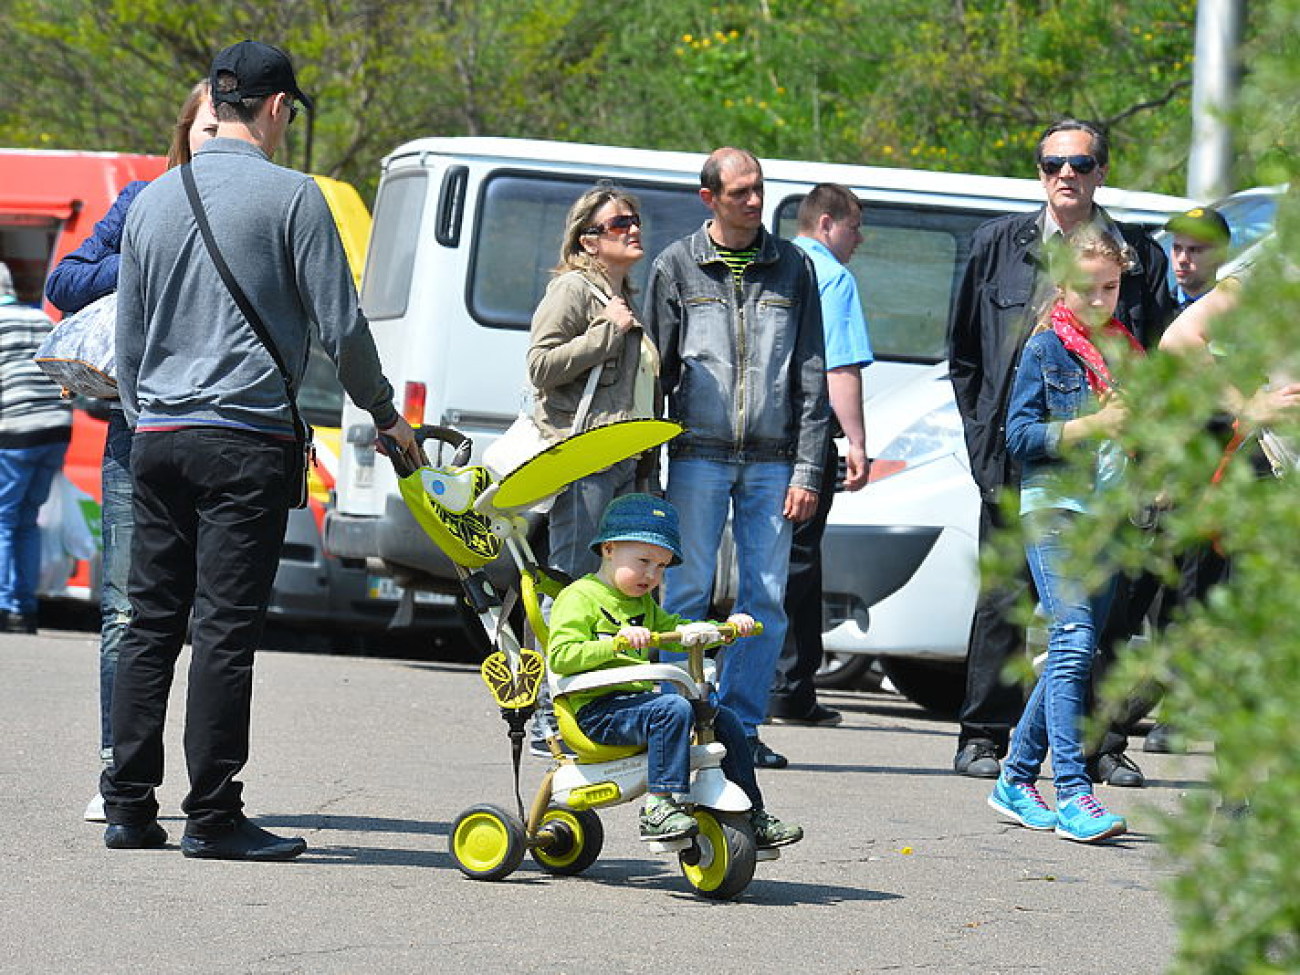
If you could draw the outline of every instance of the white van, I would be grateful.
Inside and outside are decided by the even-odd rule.
[[[409,421],[453,425],[474,439],[476,456],[513,421],[521,405],[529,321],[556,262],[564,217],[574,199],[598,180],[609,179],[640,197],[647,258],[635,267],[635,283],[642,288],[655,257],[668,243],[697,229],[708,214],[696,192],[704,155],[613,147],[493,138],[428,138],[406,144],[385,158],[361,297],[385,366]],[[782,236],[794,236],[798,203],[816,182],[837,182],[852,188],[865,203],[863,243],[851,266],[860,283],[877,361],[866,373],[869,454],[893,439],[873,405],[877,398],[895,396],[901,384],[920,382],[952,400],[941,365],[950,302],[976,225],[998,214],[1040,207],[1043,195],[1038,181],[783,160],[764,160],[766,225]],[[390,467],[370,448],[375,434],[368,416],[349,404],[344,413],[344,447],[338,479],[338,504],[326,523],[326,546],[338,556],[362,558],[403,585],[454,591],[456,584],[450,565],[407,514]],[[869,530],[853,533],[849,548],[833,541],[836,590],[855,591],[863,570],[892,563]],[[1100,201],[1120,217],[1158,223],[1187,201],[1103,189]],[[967,613],[962,601],[933,591],[922,613]],[[974,504],[968,514],[952,512],[957,529],[973,535]],[[831,518],[837,527],[847,523],[838,513],[863,495],[841,495]],[[866,618],[840,594],[838,620]],[[840,633],[836,645],[846,652],[868,651]],[[959,573],[970,578],[975,563],[967,558]],[[934,585],[961,585],[951,574]],[[870,654],[888,654],[890,648],[872,645]],[[900,430],[911,421],[898,420],[887,427]]]

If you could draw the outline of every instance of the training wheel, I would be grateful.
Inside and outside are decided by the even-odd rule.
[[[678,854],[683,876],[702,897],[719,900],[731,899],[743,891],[752,880],[756,861],[756,840],[747,818],[743,815],[722,813],[700,808],[694,812],[699,831],[692,846]]]
[[[471,879],[491,881],[502,879],[516,870],[522,862],[527,846],[524,826],[517,817],[489,804],[480,804],[461,812],[452,827],[449,841],[450,853],[461,871]]]
[[[552,805],[543,815],[539,833],[545,835],[544,841],[536,843],[531,850],[532,856],[544,871],[557,875],[575,875],[581,873],[597,860],[603,847],[604,835],[603,825],[598,815],[590,809],[578,810]]]

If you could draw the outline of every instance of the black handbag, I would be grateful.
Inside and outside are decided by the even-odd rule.
[[[309,493],[308,478],[311,465],[314,461],[314,449],[312,429],[305,421],[298,408],[290,375],[260,316],[236,281],[215,241],[198,193],[190,163],[181,166],[182,180],[200,232],[211,259],[231,295],[252,329],[269,353],[278,370],[285,387],[294,425],[297,448],[295,455],[301,468],[296,472],[296,490],[292,507],[303,508],[307,507]]]

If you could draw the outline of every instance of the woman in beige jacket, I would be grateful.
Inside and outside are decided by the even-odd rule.
[[[546,436],[558,438],[618,420],[655,416],[658,357],[631,306],[630,269],[644,257],[637,199],[604,182],[580,197],[569,210],[557,273],[533,316],[527,362],[529,378],[537,393],[535,421]],[[637,460],[631,458],[570,485],[555,500],[549,519],[549,563],[576,578],[595,570],[600,562],[588,547],[608,501],[635,488]]]

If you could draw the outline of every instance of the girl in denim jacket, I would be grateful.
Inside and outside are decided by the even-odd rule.
[[[1022,466],[1020,511],[1026,527],[1026,558],[1049,624],[1048,659],[1014,732],[1007,761],[988,802],[996,810],[1030,829],[1049,830],[1079,842],[1096,842],[1126,832],[1125,820],[1109,812],[1093,795],[1083,753],[1082,726],[1093,659],[1113,589],[1108,584],[1102,592],[1089,593],[1062,540],[1087,513],[1091,495],[1113,483],[1122,472],[1125,458],[1112,439],[1123,424],[1126,410],[1097,341],[1099,335],[1117,336],[1140,354],[1138,342],[1113,315],[1128,258],[1126,246],[1109,235],[1086,227],[1063,249],[1066,267],[1057,272],[1054,302],[1024,347],[1008,408],[1006,432],[1008,452]],[[1086,492],[1068,481],[1062,457],[1080,448],[1095,452],[1095,482]],[[1050,748],[1058,810],[1052,811],[1034,785]]]

